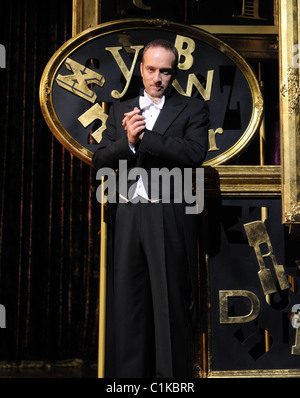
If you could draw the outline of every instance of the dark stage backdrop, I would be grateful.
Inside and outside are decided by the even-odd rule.
[[[0,234],[0,303],[6,307],[6,328],[0,329],[0,367],[52,364],[65,363],[84,364],[97,361],[98,329],[99,243],[100,207],[95,198],[95,177],[94,170],[73,156],[53,137],[44,120],[39,106],[39,84],[44,68],[55,51],[67,40],[71,38],[72,12],[72,0],[32,1],[17,1],[2,1],[0,8],[0,43],[6,47],[6,69],[0,69]]]

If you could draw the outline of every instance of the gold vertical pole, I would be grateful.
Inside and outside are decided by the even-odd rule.
[[[260,140],[260,164],[261,166],[265,164],[265,159],[266,139],[265,120],[264,114],[263,116],[259,132]],[[262,66],[260,61],[258,64],[258,76],[262,94],[264,97],[264,83],[262,75]]]
[[[266,139],[266,135],[264,117],[263,118],[260,129],[260,164],[262,167],[265,163],[265,159]],[[262,69],[261,71],[262,66],[260,61],[258,65],[259,77],[259,81],[262,92],[263,96],[264,94],[264,83],[262,75]],[[265,330],[265,352],[268,352],[270,348],[270,338],[269,334],[267,330]],[[261,207],[261,219],[264,223],[268,218],[268,208],[266,207]],[[267,303],[270,304],[270,296],[268,295],[267,294],[266,299]]]
[[[100,269],[99,314],[99,326],[98,357],[98,378],[104,378],[105,372],[105,344],[106,312],[106,276],[107,254],[107,235],[106,210],[106,204],[104,200],[105,198],[103,179],[102,178],[101,218],[100,235],[101,233],[100,242]],[[95,26],[100,22],[101,16],[101,1],[97,0],[72,0],[72,36],[74,36],[86,29]]]
[[[260,164],[261,166],[265,165],[265,159],[266,139],[266,135],[264,117],[263,118],[260,129]],[[266,329],[265,332],[265,352],[268,352],[270,348],[270,337],[269,333]],[[268,208],[266,207],[261,207],[261,219],[264,223],[268,218]],[[259,61],[259,80],[262,92],[263,96],[264,94],[264,82],[262,77],[261,64]],[[270,295],[266,295],[266,300],[269,305],[270,303]]]
[[[73,20],[72,29],[72,35],[73,37],[84,30],[97,25],[100,19],[100,12],[101,2],[98,0],[72,0],[72,22]]]
[[[105,354],[106,322],[106,280],[107,258],[107,233],[106,210],[107,204],[106,204],[104,188],[104,177],[102,177],[101,184],[101,213],[100,246],[100,281],[99,304],[99,329],[98,362],[98,378],[105,378]]]

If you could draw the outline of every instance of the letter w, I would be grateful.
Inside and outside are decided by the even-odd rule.
[[[173,82],[173,86],[181,95],[188,96],[190,97],[192,94],[192,90],[194,85],[201,95],[205,101],[209,101],[211,96],[211,92],[213,80],[214,70],[210,70],[207,74],[207,81],[205,89],[194,74],[189,74],[186,92],[184,92],[184,91],[177,80],[176,78]]]

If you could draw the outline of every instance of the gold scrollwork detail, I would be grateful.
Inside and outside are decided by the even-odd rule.
[[[291,203],[290,212],[285,212],[285,217],[287,221],[291,223],[294,222],[295,222],[297,216],[300,216],[300,202],[294,203],[296,202],[293,202]]]
[[[166,28],[171,26],[171,25],[167,20],[155,19],[151,19],[148,21],[146,22],[150,25],[154,25],[157,28],[162,28],[166,27]]]
[[[298,73],[295,72],[295,68],[288,66],[287,69],[287,83],[284,83],[281,87],[280,91],[282,96],[285,97],[287,96],[288,102],[288,107],[289,115],[291,115],[295,114],[297,108],[298,108],[300,92],[299,83]]]
[[[260,112],[264,111],[263,110],[263,106],[264,104],[262,96],[257,96],[256,99],[255,104],[255,108]]]
[[[48,76],[45,80],[45,83],[42,91],[42,95],[44,99],[45,104],[47,104],[49,99],[49,97],[51,93],[51,88],[49,83],[49,79]]]

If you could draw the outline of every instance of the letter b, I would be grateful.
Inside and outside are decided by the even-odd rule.
[[[194,60],[192,54],[195,50],[196,46],[194,40],[188,37],[177,35],[175,43],[175,47],[177,48],[179,57],[178,68],[181,70],[188,70],[192,67]],[[181,62],[181,58],[185,59],[183,60],[185,61]]]

